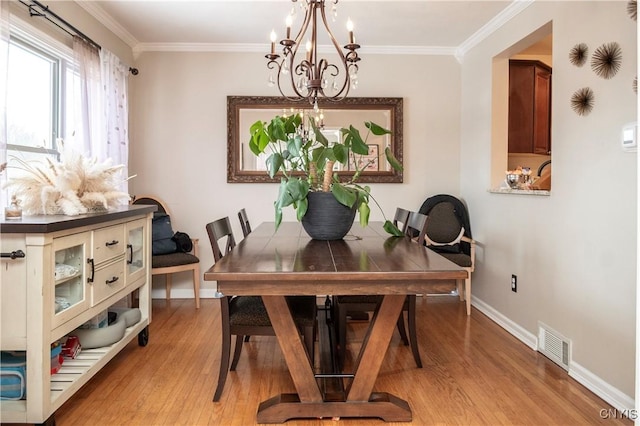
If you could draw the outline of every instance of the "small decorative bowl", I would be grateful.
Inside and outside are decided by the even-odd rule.
[[[521,174],[510,173],[506,175],[506,180],[509,186],[513,189],[518,189],[522,179],[521,180],[522,176]]]

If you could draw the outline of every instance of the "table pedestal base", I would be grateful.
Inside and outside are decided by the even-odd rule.
[[[372,393],[368,402],[323,401],[319,402],[301,402],[297,394],[281,394],[263,402],[259,406],[257,414],[257,423],[283,423],[288,420],[300,418],[367,417],[376,417],[388,422],[410,422],[412,418],[411,409],[406,401],[388,393]]]

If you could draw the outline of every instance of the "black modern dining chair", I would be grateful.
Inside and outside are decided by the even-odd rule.
[[[448,194],[439,194],[427,198],[423,203],[419,211],[429,216],[424,243],[431,249],[461,267],[467,269],[468,277],[464,281],[464,288],[462,288],[462,281],[458,282],[458,293],[461,300],[465,301],[467,315],[471,315],[471,275],[474,270],[475,262],[476,241],[472,238],[469,213],[464,203],[458,198]]]
[[[382,301],[382,295],[338,295],[333,298],[334,307],[337,317],[338,355],[342,366],[346,355],[346,340],[347,318],[354,312],[367,312],[374,311]],[[402,313],[397,322],[397,327],[404,345],[410,345],[417,366],[422,369],[422,364],[417,341],[416,322],[416,295],[407,295]],[[425,235],[428,217],[418,212],[411,212],[402,208],[398,208],[394,217],[394,224],[402,230],[407,238],[415,239],[418,244],[423,245],[425,240]],[[404,315],[405,311],[407,315],[407,321],[409,334],[407,337]]]
[[[235,371],[241,354],[244,336],[275,336],[267,311],[260,296],[243,296],[223,295],[220,299],[220,307],[222,331],[222,345],[218,383],[214,394],[213,401],[219,401],[223,391],[228,371]],[[303,338],[307,352],[312,362],[314,358],[317,305],[315,296],[290,296],[287,300],[290,310]],[[235,247],[236,243],[228,216],[206,224],[206,230],[210,240],[214,258],[214,262],[218,262]],[[232,335],[236,336],[234,355],[230,368],[229,363]],[[219,244],[226,239],[223,252]]]

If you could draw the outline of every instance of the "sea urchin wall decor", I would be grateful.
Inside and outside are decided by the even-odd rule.
[[[637,1],[635,0],[629,0],[627,4],[627,12],[631,18],[635,21],[637,21]]]
[[[584,43],[579,43],[570,50],[569,57],[571,63],[576,66],[581,67],[583,66],[587,59],[588,53],[588,46]]]
[[[599,76],[606,79],[611,79],[619,71],[622,61],[622,51],[618,43],[614,42],[606,43],[596,49],[593,54],[591,61],[591,69]]]
[[[571,107],[577,114],[581,116],[589,114],[593,108],[594,102],[594,94],[591,88],[586,87],[578,90],[572,95],[571,100]]]

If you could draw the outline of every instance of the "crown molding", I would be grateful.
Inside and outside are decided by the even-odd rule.
[[[455,55],[458,62],[462,63],[465,55],[470,50],[484,40],[514,17],[533,4],[535,0],[515,0],[501,12],[493,18],[461,44],[456,50]]]
[[[266,43],[254,44],[219,43],[146,43],[140,42],[115,20],[93,1],[75,0],[77,4],[98,20],[123,41],[132,48],[134,59],[144,52],[218,52],[241,53],[264,53]],[[514,17],[531,5],[536,0],[513,0],[506,8],[457,47],[435,46],[366,46],[361,49],[361,53],[389,55],[415,55],[454,56],[461,64],[466,53],[493,33]],[[332,46],[319,46],[319,52],[332,52]]]
[[[76,4],[77,4],[101,23],[130,47],[135,50],[135,47],[140,44],[138,40],[101,7],[102,6],[97,5],[95,1],[75,0]]]
[[[144,52],[220,52],[243,53],[250,53],[263,52],[266,48],[266,43],[256,44],[220,43],[138,43],[133,49],[135,55]]]
[[[456,51],[456,47],[430,46],[363,46],[360,51],[366,54],[397,55],[430,55],[441,56],[454,55]]]
[[[138,57],[140,53],[147,52],[217,52],[240,53],[264,53],[268,47],[266,43],[252,44],[220,43],[138,43],[133,49],[134,56]],[[367,46],[361,48],[360,52],[366,54],[399,55],[455,55],[457,51],[455,47],[421,46]],[[320,53],[328,53],[335,52],[334,46],[324,45],[317,48]]]

